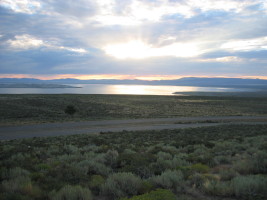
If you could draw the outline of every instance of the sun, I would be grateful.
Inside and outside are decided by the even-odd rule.
[[[169,45],[158,47],[154,47],[151,45],[146,44],[142,41],[138,40],[132,40],[126,43],[114,44],[112,44],[108,45],[104,47],[104,51],[105,51],[107,55],[109,55],[118,59],[142,59],[152,57],[161,57],[165,56],[182,57],[194,57],[199,55],[202,53],[197,45],[199,44],[191,43],[174,43]]]
[[[124,59],[128,58],[141,59],[147,57],[149,57],[150,47],[146,45],[141,41],[137,40],[135,40],[122,44],[107,45],[104,49],[107,54],[119,59]]]

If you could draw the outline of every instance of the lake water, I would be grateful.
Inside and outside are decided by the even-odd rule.
[[[96,84],[76,84],[70,86],[80,87],[82,88],[0,88],[0,94],[125,94],[148,95],[173,95],[174,92],[245,92],[252,91],[248,89],[232,88],[226,88],[206,87],[202,87],[180,86],[174,86],[142,85],[118,85]]]

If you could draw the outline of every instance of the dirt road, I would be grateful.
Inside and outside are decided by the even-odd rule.
[[[121,120],[109,120],[95,121],[75,122],[53,123],[30,125],[8,126],[0,127],[0,140],[7,140],[23,138],[40,137],[51,136],[68,135],[88,133],[93,134],[103,132],[114,132],[126,130],[128,131],[145,130],[161,130],[165,129],[188,128],[210,126],[233,123],[247,123],[251,124],[260,123],[267,123],[267,116],[219,116],[217,117],[192,117],[170,118],[137,119]]]

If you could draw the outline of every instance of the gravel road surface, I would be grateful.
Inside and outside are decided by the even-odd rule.
[[[119,120],[110,120],[92,121],[74,122],[54,123],[50,123],[30,125],[6,126],[0,127],[0,140],[7,140],[23,138],[39,137],[54,136],[65,135],[82,134],[86,133],[91,134],[96,134],[102,132],[116,132],[125,130],[129,131],[146,130],[161,130],[166,129],[189,128],[209,126],[214,126],[224,124],[241,124],[239,123],[251,124],[262,123],[267,124],[267,116],[219,116],[217,117],[192,117],[170,118],[137,119]]]

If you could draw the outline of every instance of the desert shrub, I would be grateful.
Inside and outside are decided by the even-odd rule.
[[[264,140],[259,147],[260,151],[261,150],[267,151],[267,141],[265,138],[265,142]]]
[[[45,178],[45,174],[42,172],[33,172],[33,174],[32,172],[30,176],[31,180],[36,181],[40,181],[44,179]]]
[[[16,168],[12,168],[8,170],[9,169],[4,169],[0,171],[2,172],[1,175],[2,179],[11,179],[16,178],[22,176],[24,176],[25,177],[30,175],[30,172],[26,170],[19,167],[14,167]]]
[[[145,153],[139,154],[141,153],[136,153],[126,154],[122,153],[119,155],[118,164],[119,171],[124,171],[133,173],[141,177],[142,178],[147,178],[152,176],[153,174],[154,176],[154,171],[153,167],[150,166],[150,162],[151,163],[155,160],[155,156],[153,154],[149,153]]]
[[[75,154],[79,152],[79,148],[73,145],[64,145],[62,150],[63,150],[64,153],[69,154]]]
[[[77,110],[73,105],[69,105],[67,106],[66,107],[64,110],[65,113],[71,115],[71,116],[78,111]]]
[[[141,186],[139,190],[139,193],[142,194],[147,193],[153,190],[154,189],[154,185],[150,182],[147,180],[143,180]]]
[[[15,177],[9,180],[6,180],[2,182],[2,186],[5,191],[10,192],[15,192],[23,193],[32,188],[32,184],[30,178],[26,176],[18,176],[20,177]]]
[[[192,171],[198,172],[199,173],[205,173],[209,172],[210,169],[209,166],[199,163],[198,163],[196,164],[195,164],[190,167]]]
[[[32,184],[31,179],[27,176],[20,176],[16,177],[12,177],[14,178],[8,180],[4,180],[2,183],[2,187],[5,192],[11,195],[12,194],[19,194],[34,198],[37,198],[41,196],[42,194],[42,192],[38,186]]]
[[[91,145],[87,145],[79,149],[81,150],[81,151],[86,153],[89,152],[97,152],[99,149],[99,147],[93,144],[89,144]]]
[[[234,148],[236,147],[234,146],[240,146],[239,143],[233,140],[229,141],[223,141],[221,140],[216,142],[214,148],[213,146],[213,150],[214,152],[218,152],[222,155],[230,155],[235,152]]]
[[[29,154],[25,153],[21,153],[19,151],[17,148],[17,152],[19,152],[19,153],[14,153],[7,161],[6,159],[6,164],[8,164],[10,166],[15,166],[19,163],[21,164],[20,166],[24,168],[31,167],[31,156]]]
[[[88,166],[84,167],[85,166],[80,165],[80,163],[73,162],[71,163],[60,163],[62,164],[57,167],[53,168],[52,169],[48,171],[47,176],[51,176],[61,181],[58,182],[64,182],[73,185],[79,184],[82,181],[88,181],[89,177],[87,174],[88,172]]]
[[[105,165],[104,164],[92,161],[90,161],[89,164],[89,169],[88,173],[91,174],[99,174],[105,176],[106,176],[111,173],[112,169],[111,171],[111,168],[110,168]]]
[[[166,152],[167,152],[173,155],[177,154],[179,152],[177,148],[174,146],[168,145],[164,145],[162,148],[163,151]]]
[[[81,154],[77,153],[78,154],[67,154],[63,153],[65,154],[58,156],[54,158],[54,161],[58,162],[62,164],[68,163],[79,162],[81,160],[82,160]]]
[[[172,162],[170,161],[172,160],[157,159],[157,161],[153,163],[150,164],[151,167],[155,173],[156,174],[160,174],[165,171],[169,169],[171,169]]]
[[[107,154],[103,153],[97,152],[99,153],[94,153],[92,157],[90,158],[96,162],[100,163],[105,164],[106,160],[106,155]],[[107,149],[109,148],[108,146]]]
[[[246,159],[244,160],[240,160],[234,163],[234,169],[240,173],[246,175],[253,173],[253,174],[260,173],[266,173],[267,171],[267,153],[263,151],[258,151],[256,154],[255,152],[253,156],[246,156]]]
[[[108,150],[106,154],[105,155],[105,164],[109,166],[114,167],[116,166],[119,154],[118,153],[116,150]]]
[[[245,174],[250,174],[253,170],[253,166],[251,160],[247,160],[249,159],[245,160],[237,160],[233,165],[233,169],[239,173],[242,174],[247,175]]]
[[[52,167],[48,164],[44,163],[41,163],[35,166],[38,171],[49,171],[51,168]]]
[[[238,175],[238,173],[234,170],[231,168],[229,169],[223,169],[219,170],[220,179],[223,181],[227,181],[232,179]]]
[[[260,175],[251,175],[247,176],[238,176],[233,179],[232,182],[235,196],[240,197],[245,199],[250,198],[257,198],[255,197],[261,198],[263,199],[267,194],[267,189],[266,191],[267,185],[267,178]]]
[[[185,158],[187,157],[187,154],[181,153],[179,154],[174,156],[173,160],[175,163],[177,168],[177,166],[188,166],[190,165],[190,161],[189,163]]]
[[[201,186],[203,185],[205,181],[204,177],[200,174],[198,173],[197,173],[193,174],[193,175],[189,177],[190,184],[197,188],[203,187]]]
[[[93,200],[92,195],[90,190],[86,188],[82,188],[82,187],[78,185],[76,186],[66,185],[58,191],[56,192],[54,191],[49,194],[51,200]]]
[[[14,193],[2,193],[0,197],[0,200],[32,200],[34,199],[30,197],[22,194]]]
[[[87,174],[92,175],[97,174],[101,175],[106,176],[111,172],[111,168],[107,167],[105,164],[97,162],[98,161],[92,160],[85,160],[78,163],[78,167],[79,165],[80,169],[82,169],[85,174]]]
[[[171,160],[172,159],[172,155],[169,153],[163,152],[161,151],[157,153],[157,159],[166,160]]]
[[[166,189],[171,189],[175,191],[181,191],[184,180],[183,175],[181,171],[174,171],[168,170],[166,171],[160,175],[159,176],[155,176],[150,179],[151,183],[155,185],[155,187],[158,187]]]
[[[109,199],[116,199],[124,197],[132,196],[137,194],[141,187],[142,182],[140,178],[131,173],[128,173],[124,172],[122,173],[117,173],[110,175],[107,179],[105,183],[102,187],[101,193]]]
[[[216,180],[210,180],[212,181],[207,181],[203,184],[203,188],[204,192],[211,195],[226,196],[232,196],[234,192],[232,187],[231,182],[223,182]]]
[[[178,156],[177,155],[172,158],[171,154],[163,152],[159,152],[158,154],[158,158],[156,162],[155,163],[151,163],[151,167],[155,170],[152,170],[156,173],[154,174],[160,174],[165,171],[169,169],[172,170],[177,169],[177,167],[182,166],[186,166],[190,165],[190,163],[182,159]]]
[[[253,169],[252,169],[254,173],[267,173],[267,152],[263,151],[258,152],[255,156],[254,155],[251,161],[251,164]]]
[[[216,175],[212,174],[206,174],[194,173],[194,174],[188,177],[188,179],[191,185],[195,186],[193,187],[201,188],[204,184],[205,183],[208,181],[218,181],[219,179],[220,178]]]
[[[154,191],[151,191],[151,192],[141,195],[135,196],[129,199],[121,199],[124,200],[176,200],[176,196],[169,190],[163,189],[158,189]]]
[[[89,185],[90,189],[96,194],[98,194],[100,192],[101,186],[105,183],[105,179],[100,175],[93,175],[90,180]]]
[[[220,156],[215,156],[213,159],[213,161],[215,165],[230,164],[231,162],[231,157],[227,155],[218,155]]]
[[[133,154],[137,152],[132,149],[126,148],[128,149],[124,149],[123,154]]]
[[[197,160],[197,162],[208,163],[210,162],[211,156],[210,149],[208,149],[205,145],[201,144],[202,145],[194,145],[195,150],[194,151],[192,154],[196,159],[194,159],[195,163]]]

